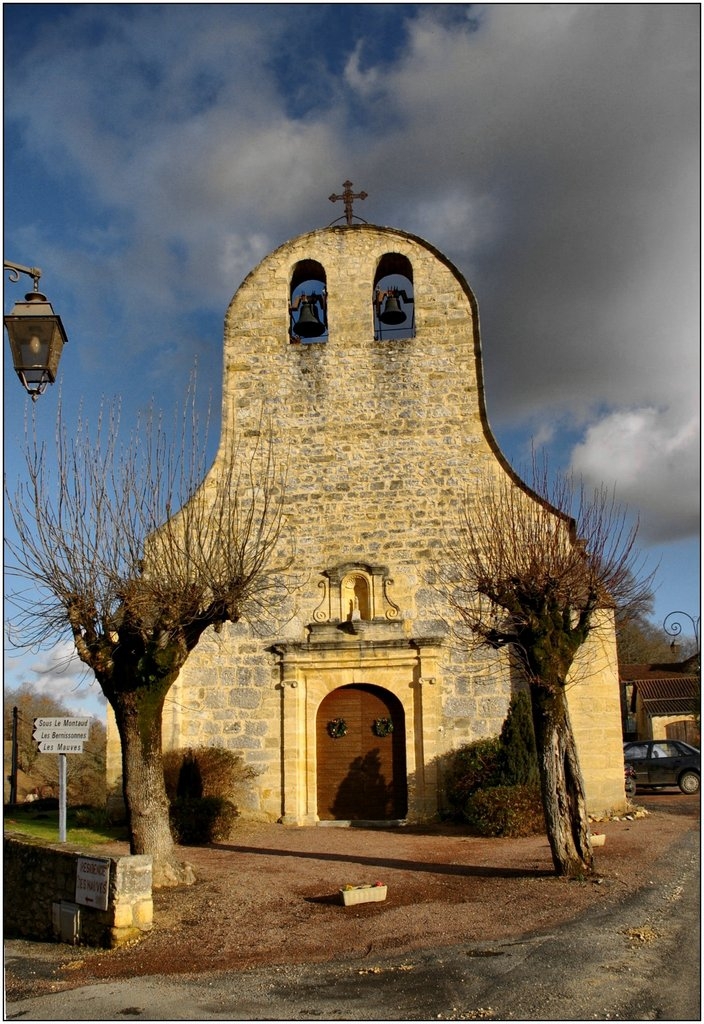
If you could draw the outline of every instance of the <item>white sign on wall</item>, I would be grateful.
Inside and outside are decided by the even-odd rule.
[[[75,903],[104,910],[108,909],[108,898],[110,863],[109,859],[97,858],[77,858],[76,890]]]

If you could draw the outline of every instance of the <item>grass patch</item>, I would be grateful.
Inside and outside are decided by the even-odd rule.
[[[125,825],[112,826],[108,824],[103,811],[96,808],[78,807],[74,808],[68,807],[66,819],[66,841],[74,844],[91,846],[109,842],[129,840]],[[14,806],[4,805],[4,831],[24,834],[51,844],[59,842],[59,808],[42,806],[39,802]]]

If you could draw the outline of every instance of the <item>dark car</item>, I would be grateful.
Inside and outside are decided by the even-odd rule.
[[[624,744],[624,757],[626,764],[631,764],[636,770],[636,783],[638,787],[656,787],[677,785],[683,793],[692,794],[699,791],[700,783],[700,750],[680,740],[655,740],[653,741],[635,741]]]

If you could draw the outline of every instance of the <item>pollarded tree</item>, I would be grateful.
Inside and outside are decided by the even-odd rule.
[[[487,499],[478,505],[469,492],[463,505],[456,537],[449,543],[448,563],[438,573],[440,588],[451,609],[454,633],[473,646],[509,647],[513,660],[528,682],[547,832],[556,872],[564,877],[591,873],[593,864],[583,781],[565,693],[577,653],[592,632],[604,624],[606,610],[639,602],[651,579],[639,581],[638,558],[634,545],[637,527],[628,528],[626,511],[602,488],[590,494],[562,475],[550,486],[547,468],[533,466],[533,497],[507,477],[487,478],[483,492]]]
[[[28,434],[25,441],[26,477],[7,498],[18,540],[8,543],[12,558],[9,571],[30,587],[14,593],[17,633],[23,646],[55,645],[68,630],[81,660],[91,669],[114,712],[122,748],[123,788],[133,853],[153,855],[155,886],[192,880],[190,869],[178,863],[170,828],[162,762],[161,719],[166,695],[205,630],[242,619],[262,624],[286,592],[289,559],[281,554],[285,470],[265,429],[245,445],[230,429],[225,456],[205,480],[205,452],[192,395],[171,436],[159,418],[150,415],[123,446],[119,441],[119,410],[113,406],[101,417],[94,436],[84,420],[71,433],[59,408],[55,453]]]

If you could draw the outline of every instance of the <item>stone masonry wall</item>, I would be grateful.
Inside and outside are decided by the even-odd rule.
[[[107,911],[84,905],[78,906],[78,940],[81,944],[112,948],[139,937],[151,929],[153,914],[152,889],[152,859],[148,856],[127,856],[107,857],[63,844],[59,847],[46,845],[28,838],[6,834],[4,838],[4,925],[6,935],[48,941],[61,937],[56,912],[63,903],[75,911],[77,864],[78,858],[99,857],[110,861]]]
[[[425,714],[418,689],[425,673],[421,658],[394,678],[382,670],[383,629],[356,640],[357,660],[346,637],[339,636],[341,660],[330,655],[307,668],[303,660],[290,682],[298,691],[286,697],[281,645],[309,643],[311,626],[325,601],[325,571],[343,564],[386,567],[388,600],[394,604],[397,632],[410,646],[448,635],[436,594],[427,581],[446,549],[460,505],[469,491],[477,514],[489,499],[488,481],[506,475],[525,492],[491,436],[484,407],[477,306],[468,286],[450,262],[427,243],[403,232],[366,225],[319,230],[288,242],[265,258],[236,291],[225,320],[223,428],[220,450],[203,488],[214,487],[227,448],[235,442],[254,454],[264,432],[272,430],[276,455],[288,465],[284,547],[295,551],[294,571],[303,582],[268,639],[260,639],[243,623],[204,635],[166,701],[164,720],[165,746],[221,745],[237,751],[260,772],[258,781],[239,801],[242,813],[275,820],[282,815],[287,758],[297,759],[301,792],[316,782],[305,763],[315,759],[309,727],[324,692],[351,682],[381,683],[406,703],[409,726],[408,763],[440,761],[446,752],[469,740],[499,733],[513,686],[507,660],[500,652],[469,655],[441,638],[434,653],[432,715]],[[402,254],[413,267],[415,338],[374,340],[373,305],[374,276],[381,259],[388,253]],[[314,259],[325,270],[329,335],[326,342],[292,344],[289,338],[290,282],[298,264]],[[595,786],[595,792],[610,788],[609,803],[616,803],[618,782]],[[621,745],[611,738],[607,758],[615,759]],[[601,690],[607,695],[610,673],[603,669]]]

